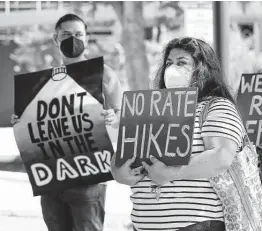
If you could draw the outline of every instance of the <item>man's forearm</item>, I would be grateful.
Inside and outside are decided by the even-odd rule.
[[[121,111],[122,110],[115,110],[115,113],[119,121],[120,121]]]

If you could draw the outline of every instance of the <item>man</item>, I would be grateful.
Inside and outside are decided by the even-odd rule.
[[[55,192],[52,194],[41,196],[41,202],[43,217],[49,231],[102,231],[103,229],[106,186],[105,184],[97,184],[84,187],[78,187],[60,192]],[[86,60],[84,52],[87,47],[88,42],[87,33],[87,27],[82,19],[75,15],[71,14],[67,14],[60,18],[56,24],[54,38],[55,43],[60,50],[64,66],[65,65]],[[117,127],[119,123],[122,92],[119,80],[111,68],[105,65],[104,68],[103,85],[104,107],[105,124]]]

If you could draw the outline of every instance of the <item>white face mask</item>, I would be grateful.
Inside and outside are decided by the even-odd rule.
[[[180,67],[175,65],[170,65],[172,66],[167,67],[165,71],[164,79],[166,88],[172,88],[185,87],[189,87],[191,80],[193,71],[188,69],[184,67]]]

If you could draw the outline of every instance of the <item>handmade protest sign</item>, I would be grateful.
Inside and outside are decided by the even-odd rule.
[[[147,161],[151,154],[168,165],[187,165],[191,154],[196,105],[197,101],[197,88],[178,88],[176,89],[150,90],[140,91],[131,91],[123,93],[121,116],[118,139],[116,158],[116,166],[120,166],[135,155],[136,160],[133,166],[140,166],[142,161]]]
[[[14,125],[14,133],[18,147],[32,186],[34,196],[66,189],[81,185],[87,185],[112,180],[112,176],[110,172],[110,162],[113,150],[104,122],[104,117],[102,116],[103,104],[102,88],[103,68],[103,58],[101,57],[60,67],[27,74],[23,74],[15,76],[15,114],[20,117],[20,121]]]
[[[253,74],[242,74],[241,81],[238,94],[237,103],[238,107],[240,111],[248,134],[251,141],[258,147],[262,142],[262,73],[255,73]]]

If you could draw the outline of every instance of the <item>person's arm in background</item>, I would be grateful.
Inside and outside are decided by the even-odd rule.
[[[118,125],[120,120],[121,106],[123,90],[119,80],[116,74],[111,68],[106,65],[104,65],[103,85],[103,89],[104,99],[105,100],[104,104],[105,110],[108,112],[105,112],[105,117],[106,124],[114,126],[117,122],[117,127]],[[112,112],[112,109],[114,113],[110,113]]]
[[[106,111],[113,110],[113,116],[111,113],[105,113],[105,120],[106,124],[111,125],[109,119],[114,117],[118,120],[117,126],[119,125],[121,109],[122,97],[123,92],[122,87],[118,78],[114,71],[108,66],[104,65],[103,88],[105,102],[104,106]],[[111,165],[111,172],[115,180],[119,183],[124,184],[130,186],[135,185],[139,181],[143,179],[145,175],[140,171],[144,168],[141,166],[131,170],[131,164],[135,162],[135,158],[130,159],[125,162],[121,167],[116,167],[115,162],[116,157],[116,153],[112,156]],[[110,115],[111,114],[111,118]]]

